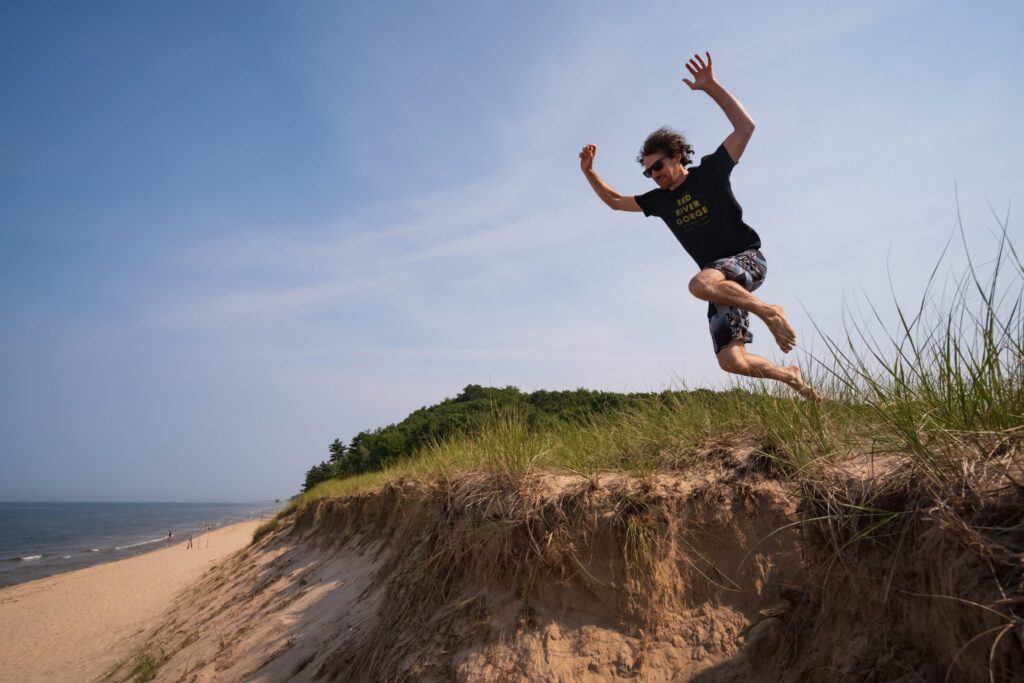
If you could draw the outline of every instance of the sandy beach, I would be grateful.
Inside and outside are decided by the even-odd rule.
[[[117,661],[129,653],[132,639],[170,605],[175,595],[195,581],[214,564],[247,545],[261,521],[253,520],[207,532],[194,541],[192,549],[181,543],[139,556],[0,589],[0,681],[88,681],[104,673]]]

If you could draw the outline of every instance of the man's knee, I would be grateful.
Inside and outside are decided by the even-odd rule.
[[[716,281],[725,280],[719,271],[707,269],[703,270],[691,279],[688,286],[690,293],[697,298],[704,300],[708,300],[713,292],[713,286]]]

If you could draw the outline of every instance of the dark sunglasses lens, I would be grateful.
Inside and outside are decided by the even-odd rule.
[[[654,172],[660,171],[663,165],[663,160],[658,160],[648,169],[644,171],[643,175],[648,178],[650,178]]]

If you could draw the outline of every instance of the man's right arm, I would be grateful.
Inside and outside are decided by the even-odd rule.
[[[596,153],[596,145],[586,145],[580,153],[581,169],[594,191],[602,201],[612,209],[617,210],[638,212],[642,210],[633,196],[624,196],[617,192],[601,179],[592,168],[594,157]]]

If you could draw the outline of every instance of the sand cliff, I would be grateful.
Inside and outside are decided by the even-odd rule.
[[[1012,679],[1024,674],[1022,499],[1015,474],[1004,467],[965,473],[965,494],[960,501],[929,500],[928,487],[895,457],[877,461],[866,458],[812,479],[774,470],[771,460],[751,447],[737,443],[706,453],[698,468],[640,478],[609,474],[591,478],[537,471],[520,480],[468,473],[432,482],[401,479],[376,492],[311,504],[288,517],[279,529],[211,572],[184,594],[110,679],[124,680],[139,655],[151,657],[159,680],[208,681],[360,680],[659,681],[887,681]]]

